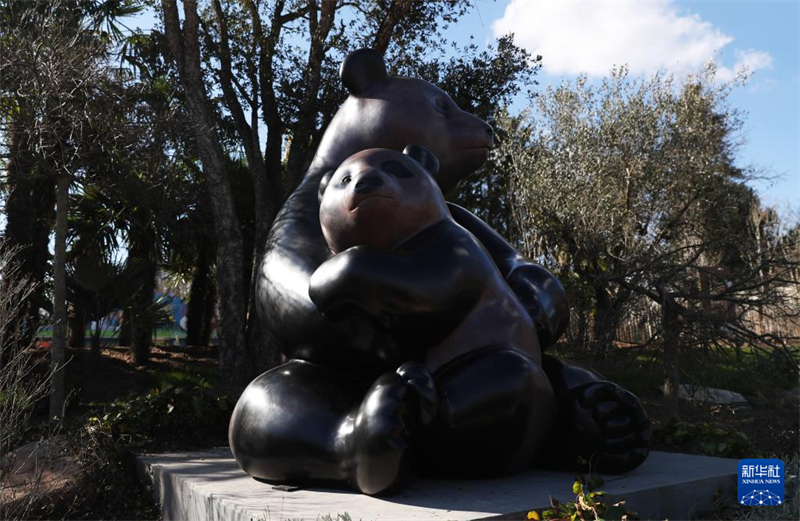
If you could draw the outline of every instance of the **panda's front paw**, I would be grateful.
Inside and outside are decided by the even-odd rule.
[[[649,418],[637,397],[617,384],[602,380],[581,386],[571,391],[573,405],[572,418],[574,423],[570,426],[574,435],[570,443],[580,457],[584,459],[594,471],[612,473],[622,473],[638,467],[646,458],[649,452],[651,434]]]
[[[408,386],[409,394],[409,404],[412,409],[413,419],[416,424],[423,428],[429,426],[433,421],[438,410],[438,401],[435,383],[432,375],[428,369],[421,363],[412,361],[404,364],[396,371],[399,376],[404,379]]]
[[[386,373],[377,379],[366,394],[357,413],[353,426],[354,478],[356,487],[363,493],[371,495],[389,494],[398,491],[410,481],[413,471],[412,457],[410,451],[411,423],[409,402],[411,398],[406,380],[397,373]]]
[[[566,329],[569,321],[569,306],[565,290],[557,278],[542,267],[531,263],[520,263],[505,276],[507,283],[528,313],[535,325],[541,348],[545,349],[554,344]]]

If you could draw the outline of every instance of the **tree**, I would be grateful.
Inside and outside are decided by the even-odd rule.
[[[49,258],[48,245],[55,218],[54,207],[56,202],[55,179],[40,163],[39,151],[29,135],[30,123],[37,117],[32,104],[36,98],[36,93],[21,91],[20,74],[31,74],[32,68],[20,69],[22,56],[19,51],[43,33],[40,24],[50,16],[57,16],[61,25],[74,33],[81,32],[84,43],[90,38],[97,40],[121,36],[115,20],[138,9],[127,2],[94,0],[79,3],[71,2],[24,1],[14,0],[4,2],[0,11],[0,32],[4,57],[0,109],[6,164],[3,188],[7,195],[5,212],[7,217],[6,238],[10,244],[20,247],[17,251],[22,272],[37,284],[37,289],[27,300],[24,313],[32,326],[27,330],[34,331],[40,308],[52,310],[52,302],[48,303],[45,297],[45,279]],[[26,27],[28,34],[20,34],[20,27]],[[53,58],[46,58],[39,52],[40,61]]]
[[[53,343],[51,348],[52,388],[50,399],[50,417],[62,417],[65,404],[65,378],[64,374],[67,318],[66,299],[66,252],[69,191],[72,180],[85,172],[93,156],[90,152],[126,136],[125,128],[109,124],[98,132],[98,127],[109,121],[108,114],[98,110],[105,104],[99,102],[103,97],[117,99],[119,80],[106,61],[110,35],[102,29],[114,30],[113,19],[136,11],[134,7],[118,2],[90,2],[81,5],[56,2],[9,2],[3,14],[4,32],[0,45],[0,73],[5,121],[13,121],[13,137],[19,150],[30,156],[38,171],[56,184],[56,207],[53,273]]]
[[[541,66],[541,56],[532,57],[524,49],[514,46],[512,34],[498,38],[496,47],[489,46],[487,51],[478,52],[474,43],[458,51],[456,55],[447,62],[435,61],[419,64],[408,75],[421,77],[440,87],[451,96],[459,107],[478,116],[496,127],[495,132],[503,132],[493,124],[498,108],[508,106],[517,94],[525,88],[528,98],[534,96],[530,89],[537,84],[534,78]],[[512,210],[508,178],[505,174],[507,167],[499,156],[493,155],[483,166],[461,182],[449,195],[451,201],[468,209],[505,237],[510,237],[512,232]],[[505,137],[501,134],[496,134],[497,141]]]
[[[798,263],[777,246],[781,234],[761,245],[751,216],[760,212],[760,201],[745,184],[756,172],[735,166],[736,136],[742,125],[741,115],[727,105],[727,98],[734,84],[715,81],[713,67],[679,85],[672,77],[657,75],[648,80],[630,79],[625,68],[615,70],[596,88],[583,78],[551,88],[537,98],[531,112],[520,118],[502,117],[499,125],[507,135],[497,154],[509,164],[520,241],[528,255],[556,269],[576,302],[593,320],[592,349],[602,354],[613,347],[618,327],[631,312],[658,313],[656,333],[643,344],[659,343],[664,354],[667,400],[673,415],[677,414],[677,388],[680,384],[679,352],[686,349],[745,344],[772,350],[784,348],[779,332],[761,333],[749,318],[755,312],[783,314],[797,304],[797,279],[791,277]]]

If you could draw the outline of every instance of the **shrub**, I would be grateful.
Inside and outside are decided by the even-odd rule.
[[[102,413],[90,417],[77,435],[74,443],[83,472],[80,488],[80,501],[71,506],[69,517],[155,519],[159,517],[158,508],[153,501],[152,490],[137,479],[134,450],[165,450],[225,443],[233,402],[225,395],[217,395],[205,380],[200,379],[189,385],[174,385],[167,382],[145,394],[111,402]]]
[[[146,394],[112,402],[103,415],[90,417],[86,427],[89,431],[101,430],[133,447],[170,448],[180,443],[184,449],[188,445],[222,444],[226,442],[227,428],[234,403],[227,395],[219,395],[203,381],[193,385],[181,386],[166,383]]]
[[[668,444],[683,452],[718,457],[737,458],[756,457],[756,452],[750,439],[741,431],[720,428],[709,422],[695,423],[688,423],[673,419],[661,428],[654,430],[654,440]]]
[[[34,353],[36,338],[25,329],[34,326],[25,322],[24,306],[38,286],[19,274],[19,265],[12,260],[17,250],[7,248],[0,240],[0,519],[12,519],[28,517],[35,511],[46,513],[47,486],[42,483],[42,472],[38,471],[22,489],[22,493],[12,493],[10,487],[14,472],[19,466],[13,451],[36,434],[48,436],[53,433],[47,428],[40,433],[31,429],[31,418],[37,404],[49,394],[50,373],[37,371]],[[42,450],[34,451],[46,458],[50,455],[47,449],[48,445],[42,445]]]

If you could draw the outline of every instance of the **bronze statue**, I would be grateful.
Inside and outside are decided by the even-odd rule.
[[[417,469],[429,475],[488,476],[514,472],[533,464],[574,468],[578,456],[591,461],[600,471],[621,472],[637,467],[647,457],[650,431],[646,414],[634,395],[594,373],[541,353],[563,333],[569,317],[564,287],[549,272],[525,259],[488,226],[463,208],[445,202],[437,185],[445,192],[485,161],[493,143],[492,130],[485,122],[460,110],[442,90],[422,80],[388,76],[380,53],[366,49],[349,54],[339,72],[351,94],[330,124],[306,176],[275,219],[258,276],[259,312],[265,326],[280,343],[290,362],[256,377],[240,398],[230,424],[230,444],[238,463],[253,477],[271,482],[349,488],[369,494],[389,494],[404,487]]]

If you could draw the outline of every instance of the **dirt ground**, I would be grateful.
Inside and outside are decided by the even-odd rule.
[[[197,370],[207,372],[217,368],[217,353],[215,347],[165,347],[152,347],[150,361],[145,365],[134,365],[128,348],[122,347],[104,348],[100,359],[92,359],[88,348],[69,350],[68,357],[72,356],[71,366],[68,370],[69,382],[73,392],[73,405],[78,407],[94,404],[106,403],[133,393],[144,393],[153,387],[156,382],[155,374],[176,371],[190,373]]]

